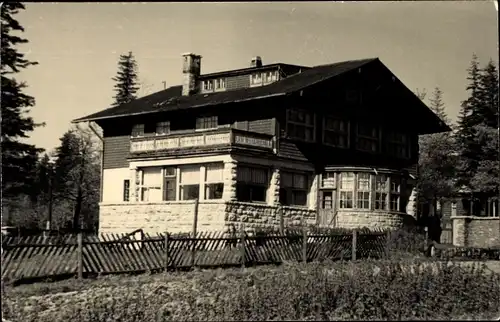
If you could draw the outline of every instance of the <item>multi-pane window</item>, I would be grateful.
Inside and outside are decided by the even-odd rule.
[[[356,146],[358,150],[370,152],[379,152],[379,127],[367,124],[358,124],[357,127]]]
[[[400,178],[395,176],[394,176],[390,178],[390,188],[391,186],[390,193],[390,210],[395,211],[399,211],[400,205],[401,182]]]
[[[203,81],[203,90],[206,91],[212,91],[213,89],[214,81],[212,80],[207,80]]]
[[[200,166],[196,165],[192,166],[184,166],[180,167],[180,179],[179,183],[180,193],[180,200],[191,200],[199,198],[200,178]]]
[[[220,89],[224,89],[226,87],[225,82],[225,78],[219,78],[221,79],[216,79],[215,82],[215,88],[216,90]]]
[[[343,148],[348,148],[349,144],[349,125],[348,121],[342,120],[332,117],[324,117],[323,136],[323,143],[331,146]]]
[[[206,171],[205,176],[205,199],[221,199],[223,194],[224,183],[223,179],[223,175],[224,163],[216,163],[214,164],[209,164],[205,167]]]
[[[144,124],[135,124],[134,126],[133,124],[131,136],[134,137],[144,136]]]
[[[354,190],[355,176],[353,172],[344,172],[340,174],[340,184],[339,188],[340,192],[339,204],[339,208],[353,208],[353,198]]]
[[[302,173],[286,172],[282,172],[280,176],[280,203],[284,205],[298,205],[303,206],[307,205],[308,183],[308,178],[307,174]]]
[[[170,122],[168,121],[163,121],[165,122],[160,122],[156,123],[156,134],[159,135],[169,134],[170,132]]]
[[[401,158],[410,158],[409,141],[407,135],[394,131],[389,131],[387,134],[387,153],[393,156]]]
[[[374,205],[374,209],[379,210],[383,210],[387,209],[388,186],[388,178],[387,176],[382,174],[383,175],[376,175],[375,178],[375,192]]]
[[[266,202],[266,195],[269,183],[268,172],[266,168],[243,166],[238,166],[237,171],[237,180],[236,193],[238,201],[255,202],[253,201],[262,202]]]
[[[321,184],[321,188],[336,188],[335,176],[335,172],[328,171],[324,173],[323,173],[321,177],[322,179]]]
[[[263,81],[262,74],[260,73],[255,73],[250,76],[250,84],[253,85],[262,85]]]
[[[161,167],[149,167],[142,169],[142,177],[140,181],[140,200],[147,202],[162,201],[161,184]]]
[[[176,179],[177,169],[174,167],[168,167],[164,168],[164,183],[163,200],[168,201],[175,201],[176,199],[176,186],[177,184]]]
[[[264,83],[269,83],[273,82],[277,80],[277,72],[275,71],[271,71],[263,73]]]
[[[201,117],[196,119],[196,129],[210,129],[217,128],[218,124],[218,117],[216,116],[210,116],[208,117]]]
[[[370,209],[370,193],[371,189],[370,178],[370,174],[368,173],[358,173],[357,176],[357,208],[362,209]]]
[[[124,180],[123,191],[123,201],[124,201],[128,202],[130,197],[130,180],[126,179],[128,180]]]
[[[311,142],[315,141],[315,128],[314,113],[307,112],[302,110],[288,109],[287,112],[287,135],[291,138]]]

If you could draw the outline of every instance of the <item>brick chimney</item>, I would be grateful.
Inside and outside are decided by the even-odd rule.
[[[183,75],[182,92],[182,96],[188,96],[194,94],[198,92],[199,81],[198,80],[200,75],[201,67],[201,56],[191,53],[182,54],[183,58]]]
[[[256,67],[254,68],[262,67],[262,60],[260,56],[255,56],[257,57],[252,58],[250,67]]]

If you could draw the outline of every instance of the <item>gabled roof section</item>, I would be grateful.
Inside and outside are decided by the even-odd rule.
[[[99,120],[133,115],[137,115],[184,109],[193,108],[239,102],[287,95],[301,90],[307,87],[356,69],[374,61],[378,61],[378,58],[354,60],[312,67],[302,72],[288,77],[284,79],[268,85],[206,94],[197,94],[189,96],[181,96],[182,86],[174,86],[167,89],[135,100],[129,103],[107,109],[72,121],[74,123]]]

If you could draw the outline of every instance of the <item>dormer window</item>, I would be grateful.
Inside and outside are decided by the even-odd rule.
[[[256,73],[251,75],[251,85],[262,85],[262,74],[260,73]]]
[[[270,72],[263,73],[264,82],[266,83],[270,83],[276,81],[277,79],[277,72],[275,71],[268,71]]]
[[[203,90],[206,91],[212,91],[214,86],[213,82],[215,81],[211,80],[206,80],[204,81],[203,82]]]
[[[215,88],[216,90],[225,89],[226,85],[225,84],[225,78],[220,78],[222,79],[216,79],[215,82]]]

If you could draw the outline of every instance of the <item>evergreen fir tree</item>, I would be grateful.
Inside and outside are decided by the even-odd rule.
[[[21,142],[21,140],[29,137],[29,133],[33,131],[35,127],[43,125],[35,123],[33,119],[26,114],[35,103],[35,99],[23,92],[28,85],[18,80],[13,76],[27,67],[38,64],[24,58],[24,54],[19,52],[16,46],[29,41],[13,33],[23,32],[25,30],[14,17],[19,11],[25,9],[24,5],[19,2],[6,2],[2,4],[1,17],[1,106],[2,118],[1,123],[2,129],[1,133],[2,147],[2,190],[3,198],[8,198],[20,194],[28,194],[34,179],[35,168],[39,153],[44,150],[37,148],[33,145]]]
[[[118,72],[116,77],[112,78],[116,83],[114,87],[116,94],[114,97],[114,101],[113,106],[116,106],[127,103],[137,98],[136,94],[139,89],[138,83],[137,64],[132,52],[130,52],[126,55],[120,55],[118,66]]]
[[[488,63],[481,71],[479,78],[479,83],[477,97],[478,95],[479,106],[477,112],[477,118],[481,120],[481,123],[488,127],[497,128],[498,99],[498,72],[495,64],[491,59]]]

